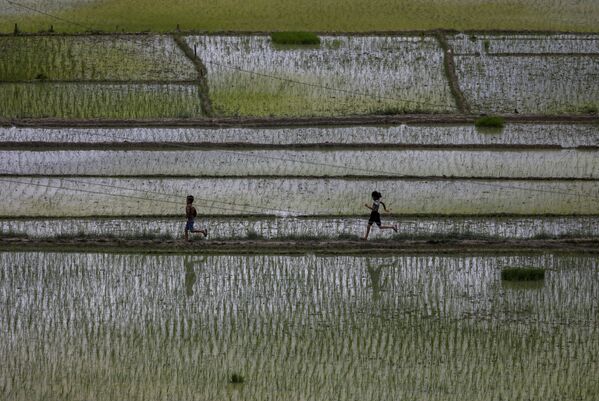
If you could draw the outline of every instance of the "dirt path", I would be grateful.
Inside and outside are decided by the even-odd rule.
[[[162,253],[206,253],[229,254],[304,254],[308,253],[323,254],[396,254],[429,253],[489,253],[540,252],[569,252],[599,254],[599,239],[537,240],[451,240],[361,241],[327,240],[286,241],[266,240],[196,240],[192,242],[186,242],[182,240],[145,240],[104,238],[88,239],[40,239],[18,238],[0,238],[0,251],[49,251],[72,252],[117,252]]]

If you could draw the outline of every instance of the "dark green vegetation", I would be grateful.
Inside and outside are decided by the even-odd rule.
[[[503,128],[505,124],[505,120],[503,117],[497,116],[485,116],[478,118],[475,122],[475,126],[479,128]]]
[[[271,34],[271,39],[274,44],[287,45],[319,45],[321,41],[319,37],[315,34],[310,32],[275,32]]]
[[[501,271],[501,279],[507,281],[537,281],[545,279],[545,270],[541,268],[534,268],[528,267],[526,268],[506,268]]]
[[[230,378],[230,383],[235,384],[241,384],[245,382],[244,376],[240,374],[236,373],[233,373]]]

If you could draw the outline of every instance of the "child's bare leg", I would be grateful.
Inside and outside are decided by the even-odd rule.
[[[367,240],[372,226],[372,224],[368,224],[367,227],[365,235],[362,239],[365,240]]]
[[[393,229],[397,234],[398,228],[397,230],[397,226],[389,226],[383,225],[378,227],[381,229]]]
[[[186,227],[184,235],[184,239],[187,241],[189,241],[188,234],[188,230]]]
[[[205,236],[203,237],[207,237],[207,229],[195,230],[195,229],[191,231],[194,233],[201,233]]]

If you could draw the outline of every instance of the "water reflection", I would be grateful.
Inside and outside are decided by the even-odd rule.
[[[206,262],[206,257],[202,257],[198,260],[192,260],[190,256],[186,256],[183,260],[185,272],[185,280],[186,296],[189,297],[193,296],[193,287],[197,280],[197,275],[193,267],[195,265],[202,265]]]

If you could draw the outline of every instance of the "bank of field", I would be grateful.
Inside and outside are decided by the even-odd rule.
[[[0,253],[0,322],[0,355],[3,361],[1,396],[13,400],[115,400],[126,394],[129,400],[168,398],[195,400],[246,399],[384,400],[475,401],[495,399],[498,393],[512,400],[574,399],[592,401],[599,391],[597,379],[599,340],[597,329],[597,259],[578,255],[441,256],[437,254],[381,258],[296,256],[200,256],[62,253]],[[526,266],[546,269],[545,280],[532,290],[515,289],[501,284],[501,269]],[[235,386],[228,383],[233,372],[245,376],[245,385]]]
[[[408,0],[375,0],[367,2],[359,0],[299,1],[287,0],[259,0],[248,2],[237,0],[223,0],[207,1],[183,0],[175,2],[161,2],[154,0],[20,0],[20,4],[56,14],[62,18],[71,19],[82,25],[74,25],[10,5],[7,1],[0,4],[0,31],[12,32],[16,21],[24,31],[48,30],[51,24],[58,31],[83,31],[87,29],[97,29],[107,31],[173,31],[178,24],[182,29],[267,31],[276,30],[345,31],[343,32],[450,28],[459,30],[470,29],[562,30],[575,31],[598,31],[599,5],[595,0],[513,0],[509,2],[498,0],[430,0],[423,2]]]
[[[473,110],[481,112],[514,113],[562,114],[571,113],[596,114],[599,109],[599,38],[596,34],[591,36],[571,35],[551,35],[547,36],[535,35],[472,35],[461,34],[450,37],[450,42],[453,48],[457,75],[462,89]]]

